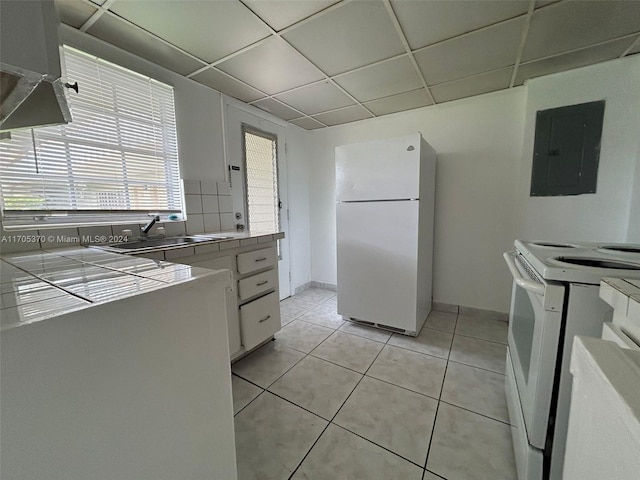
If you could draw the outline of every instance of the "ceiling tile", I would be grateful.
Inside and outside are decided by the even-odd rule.
[[[339,0],[308,0],[304,1],[296,0],[242,0],[246,5],[275,30],[279,31],[308,17],[336,3]]]
[[[474,0],[446,1],[418,1],[392,0],[393,9],[412,49],[419,48],[517,16],[527,13],[529,2],[525,0],[497,1]]]
[[[185,1],[175,0],[166,0],[153,2],[141,0],[115,1],[110,10],[190,53],[208,62],[212,62],[268,36],[270,32],[241,2],[194,0]]]
[[[415,69],[407,55],[352,72],[335,78],[336,83],[340,85],[357,99],[362,102],[420,88],[422,83]]]
[[[622,40],[616,40],[592,47],[557,56],[520,65],[516,76],[515,85],[522,85],[525,80],[531,78],[559,72],[618,58],[630,45],[634,39],[627,38]]]
[[[355,104],[351,98],[334,85],[325,81],[297,89],[277,96],[280,100],[307,114],[313,114],[335,109]]]
[[[264,97],[264,94],[253,88],[245,85],[223,73],[211,68],[210,68],[190,78],[198,82],[213,88],[228,95],[246,102],[250,102]]]
[[[299,119],[293,120],[290,122],[307,130],[312,130],[325,127],[320,123],[311,118],[304,117]]]
[[[521,35],[525,22],[523,18],[519,18],[495,26],[428,47],[415,53],[415,58],[428,84],[433,85],[496,69],[514,64],[517,56]]]
[[[510,67],[474,76],[435,86],[430,88],[436,102],[440,103],[453,100],[482,94],[508,88],[512,74],[513,68]]]
[[[522,59],[524,61],[536,59],[605,41],[640,31],[640,1],[573,1],[561,2],[536,11],[533,15]]]
[[[637,40],[635,44],[629,52],[628,55],[633,54],[640,53],[640,41]]]
[[[185,55],[174,48],[160,41],[152,35],[106,12],[86,32],[105,41],[148,60],[178,73],[185,75],[203,66],[201,62]]]
[[[91,0],[91,2],[99,5],[103,5],[104,4],[106,0]]]
[[[329,75],[334,75],[400,54],[405,51],[400,39],[382,2],[377,0],[348,2],[345,5],[297,27],[284,35],[285,39]]]
[[[98,9],[90,4],[76,0],[55,0],[55,3],[60,21],[75,28],[80,28]]]
[[[277,101],[271,98],[266,98],[251,104],[274,115],[284,120],[289,120],[300,117],[300,113]]]
[[[422,107],[430,105],[433,103],[429,98],[424,88],[391,96],[365,103],[364,105],[375,114],[379,116]]]
[[[273,37],[258,46],[229,59],[217,65],[218,68],[243,81],[271,95],[319,80],[324,77],[320,71],[305,60],[280,38]]]
[[[557,2],[561,0],[537,0],[535,3],[535,7],[536,9],[544,7]]]
[[[347,123],[372,117],[364,108],[358,105],[356,105],[329,112],[319,114],[312,116],[315,118],[329,126]]]

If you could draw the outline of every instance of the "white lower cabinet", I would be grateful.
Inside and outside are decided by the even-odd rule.
[[[229,288],[226,292],[226,305],[228,326],[229,348],[230,354],[233,355],[241,349],[241,344],[240,329],[238,319],[238,309],[235,289]],[[217,270],[221,269],[235,270],[232,256],[223,256],[206,260],[197,261],[188,263],[193,266]],[[191,258],[196,258],[196,255]]]
[[[240,301],[244,301],[252,297],[254,297],[264,292],[276,289],[278,284],[278,274],[277,270],[272,269],[243,279],[238,281],[238,295]]]
[[[237,254],[237,270],[239,274],[247,274],[261,269],[270,268],[274,268],[277,264],[277,258],[275,248],[270,247]]]
[[[271,293],[240,306],[240,317],[243,345],[246,350],[250,350],[275,334],[279,330],[281,326],[279,306],[279,301],[277,292]]]
[[[281,327],[278,285],[278,259],[274,242],[203,253],[197,253],[184,256],[172,257],[169,261],[210,269],[229,269],[234,277],[233,288],[226,291],[226,298],[230,355],[232,360],[270,339]]]

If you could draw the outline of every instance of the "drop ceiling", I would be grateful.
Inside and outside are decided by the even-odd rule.
[[[635,54],[640,51],[640,1],[534,0],[340,0],[55,0],[62,22],[210,87],[255,106],[306,129],[316,129],[440,103],[522,85],[527,79]]]

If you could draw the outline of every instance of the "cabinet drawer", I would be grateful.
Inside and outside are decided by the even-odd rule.
[[[238,291],[240,300],[244,300],[275,288],[278,282],[278,277],[275,270],[271,270],[251,276],[238,281]]]
[[[242,342],[245,350],[249,350],[253,348],[269,338],[279,330],[281,326],[279,301],[277,292],[273,292],[240,307],[240,316],[242,335]]]
[[[238,273],[243,274],[255,271],[275,265],[277,261],[275,248],[272,247],[248,252],[237,255],[237,265]]]

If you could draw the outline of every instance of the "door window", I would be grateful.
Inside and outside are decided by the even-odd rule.
[[[271,233],[280,231],[278,183],[277,160],[277,136],[247,128],[246,125],[243,129],[243,140],[245,163],[247,215],[247,225],[252,234]]]

